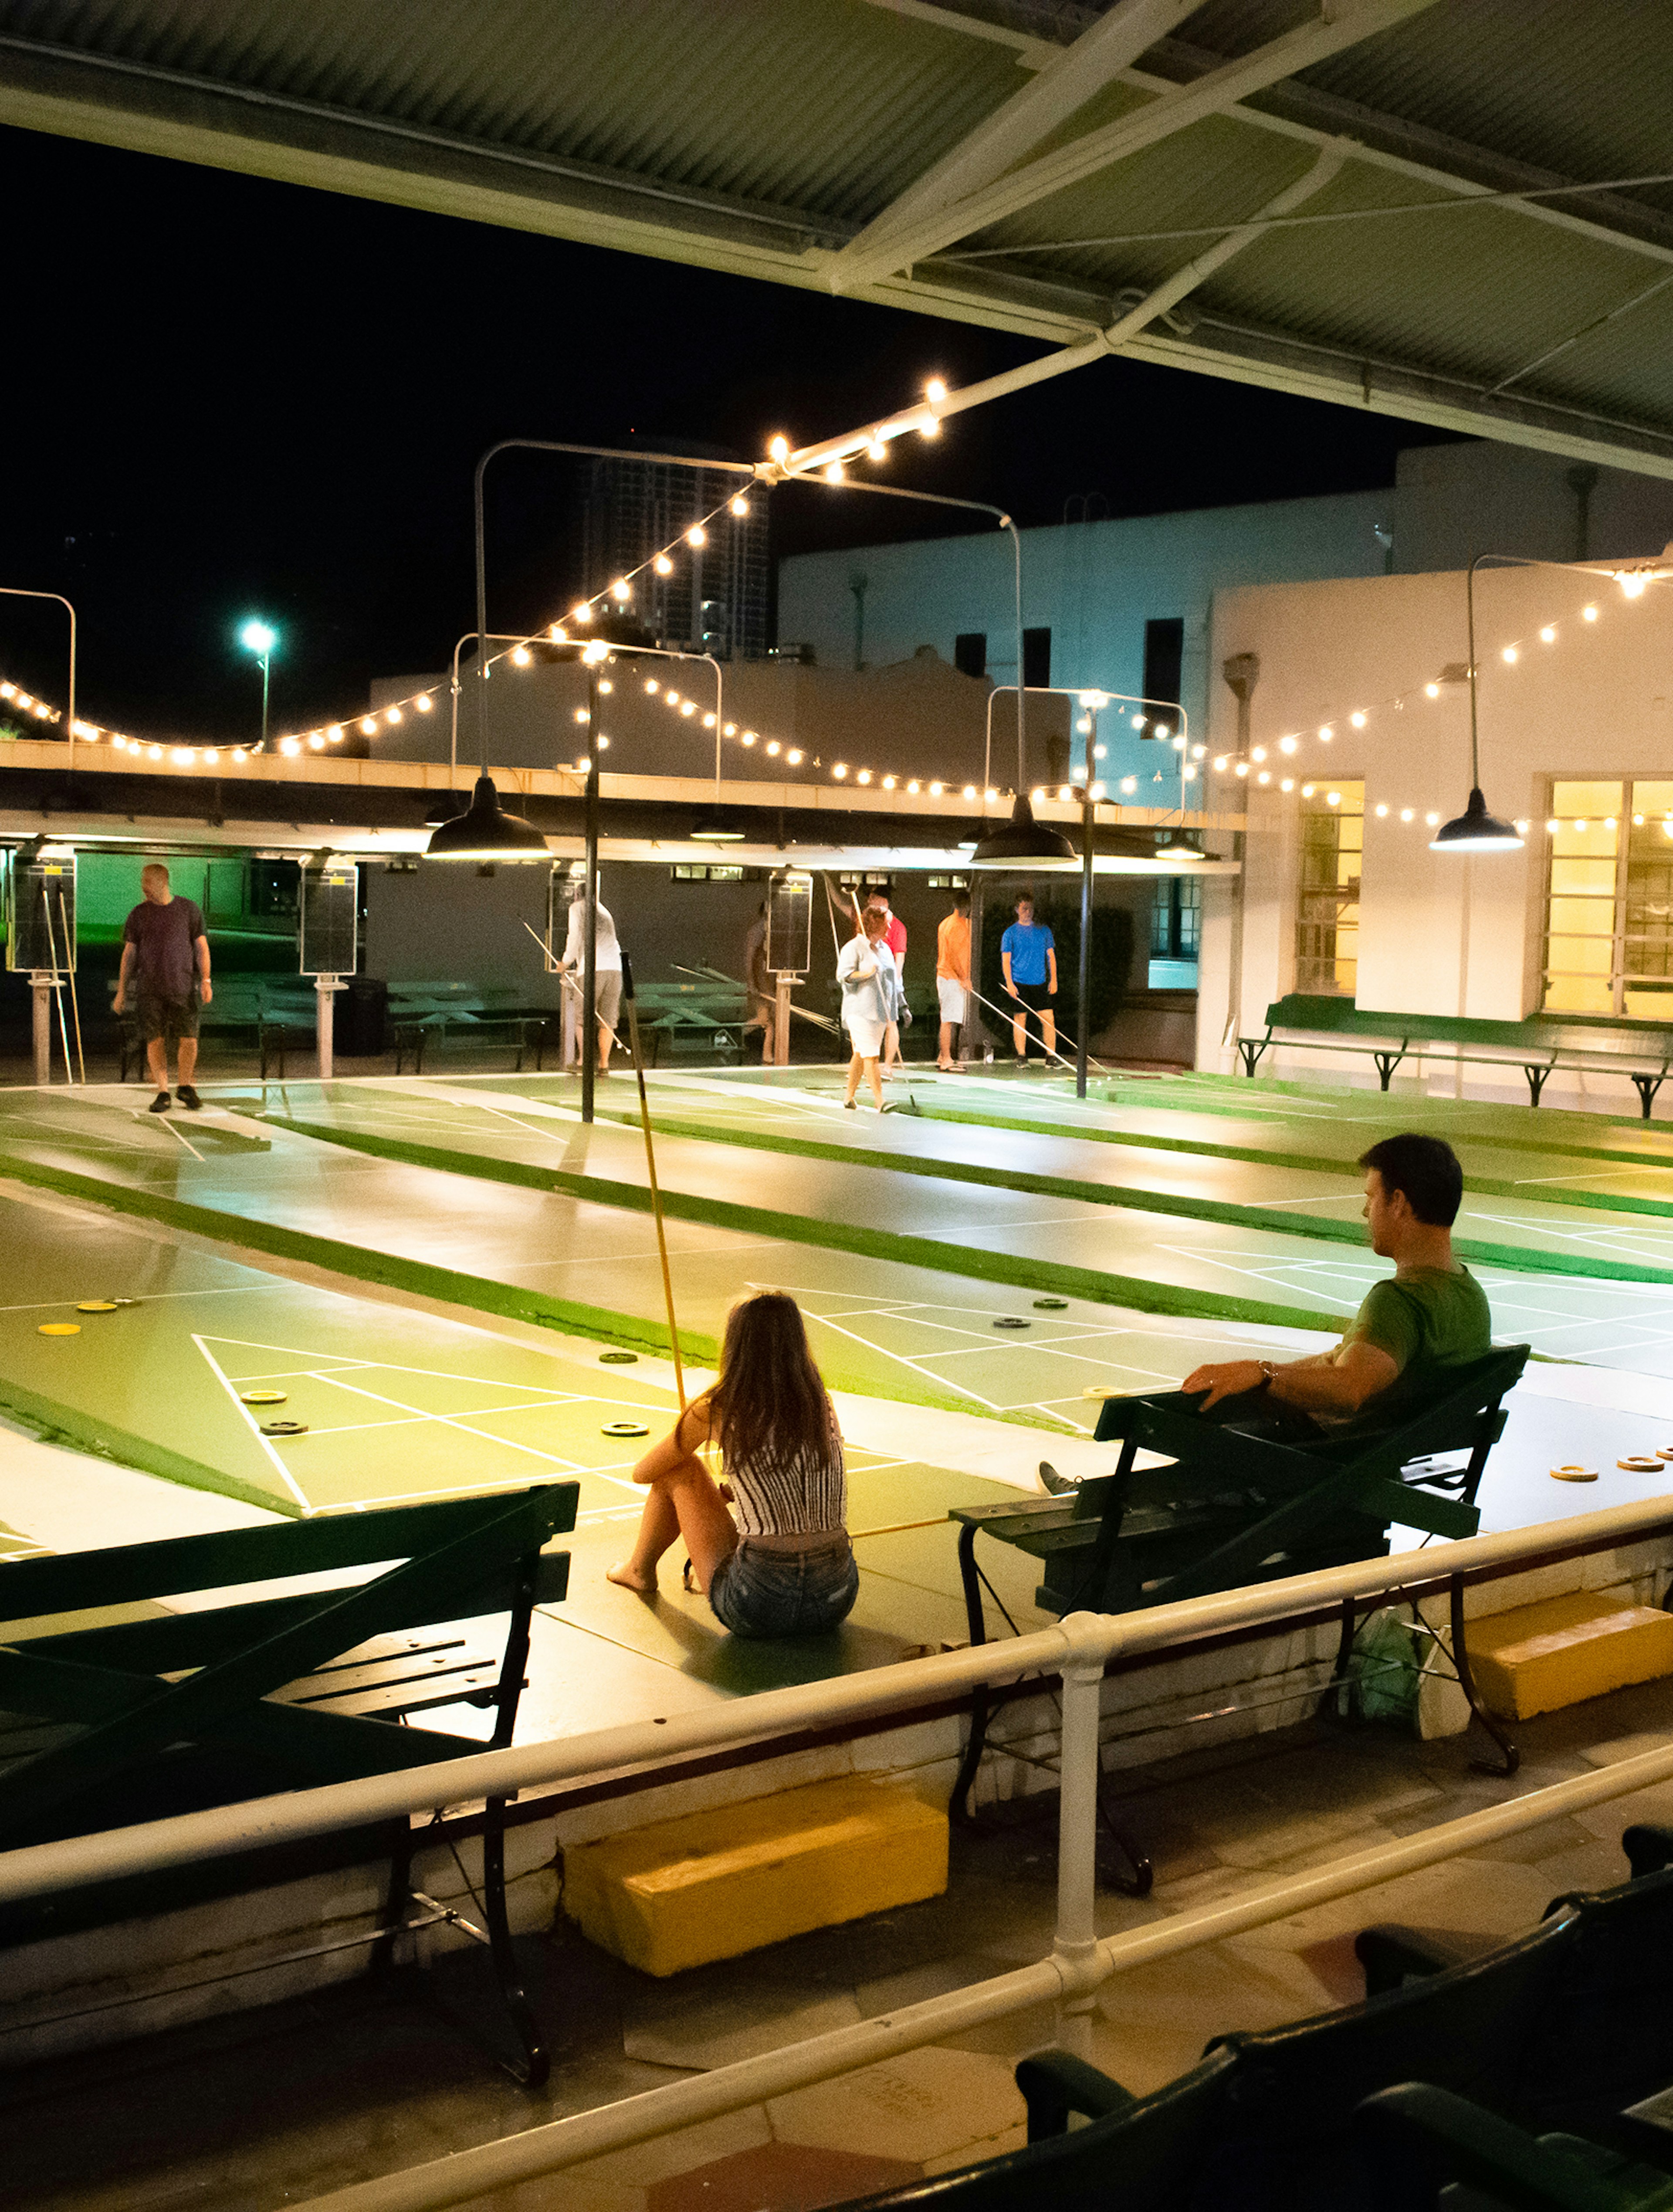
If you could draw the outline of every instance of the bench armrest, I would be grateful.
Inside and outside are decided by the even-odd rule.
[[[1139,2101],[1129,2092],[1096,2068],[1063,2051],[1047,2050],[1019,2062],[1015,2076],[1027,2108],[1027,2141],[1034,2142],[1066,2133],[1071,2113],[1096,2119],[1127,2111]]]

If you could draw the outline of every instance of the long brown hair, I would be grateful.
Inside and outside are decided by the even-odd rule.
[[[718,1377],[709,1395],[712,1433],[719,1439],[724,1461],[747,1464],[765,1455],[788,1465],[807,1454],[827,1459],[832,1449],[830,1404],[809,1345],[803,1319],[794,1299],[780,1291],[762,1291],[742,1300],[730,1310],[721,1350]]]

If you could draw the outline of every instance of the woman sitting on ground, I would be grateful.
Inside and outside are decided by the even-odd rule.
[[[729,1316],[717,1382],[682,1414],[670,1436],[646,1453],[633,1469],[633,1480],[651,1486],[633,1553],[607,1571],[609,1580],[649,1596],[657,1591],[657,1563],[677,1538],[684,1537],[693,1578],[724,1626],[739,1636],[771,1638],[833,1630],[849,1613],[858,1590],[858,1571],[846,1527],[846,1497],[841,1436],[833,1409],[813,1359],[798,1306],[784,1292],[762,1292],[739,1302]],[[718,1446],[726,1486],[718,1486],[696,1455],[706,1442]]]

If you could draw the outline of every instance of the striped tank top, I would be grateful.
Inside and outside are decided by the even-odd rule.
[[[831,1536],[845,1532],[846,1514],[846,1478],[841,1437],[833,1408],[827,1402],[828,1440],[824,1450],[805,1450],[790,1462],[762,1455],[749,1462],[737,1462],[723,1453],[725,1480],[732,1490],[736,1522],[741,1536],[781,1535]]]

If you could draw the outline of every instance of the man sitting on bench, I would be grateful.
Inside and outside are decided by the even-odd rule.
[[[1462,1169],[1449,1144],[1434,1136],[1404,1133],[1371,1146],[1357,1163],[1365,1172],[1365,1214],[1373,1252],[1397,1263],[1394,1276],[1373,1285],[1341,1342],[1333,1350],[1288,1363],[1253,1358],[1199,1366],[1185,1380],[1180,1396],[1203,1395],[1194,1412],[1207,1420],[1256,1437],[1294,1443],[1344,1430],[1387,1427],[1411,1416],[1439,1389],[1449,1371],[1482,1357],[1491,1349],[1488,1301],[1473,1276],[1452,1255],[1451,1231],[1464,1193]],[[1040,1474],[1047,1491],[1059,1494],[1075,1486],[1042,1462]]]

